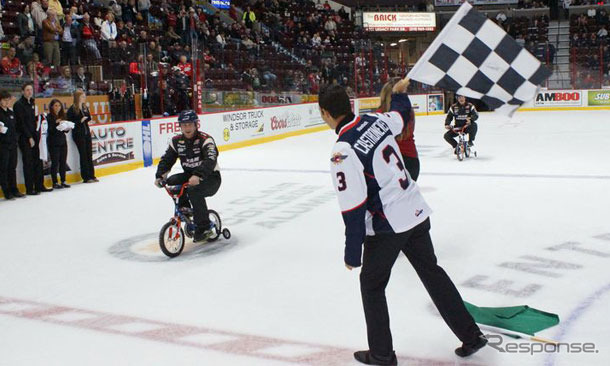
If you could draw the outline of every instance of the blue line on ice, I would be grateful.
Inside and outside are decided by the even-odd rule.
[[[606,293],[610,291],[610,282],[583,300],[579,304],[570,314],[566,320],[560,323],[558,333],[554,340],[561,343],[564,339],[572,325],[577,322],[582,315],[586,313],[587,310]],[[552,353],[547,353],[544,364],[546,366],[552,366],[555,362],[556,352],[550,352]],[[585,343],[587,340],[580,340],[581,343]]]

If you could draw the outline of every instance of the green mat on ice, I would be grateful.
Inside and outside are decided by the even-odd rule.
[[[526,334],[533,335],[538,332],[551,327],[559,323],[559,315],[532,308],[526,305],[507,307],[479,307],[464,301],[465,306],[476,322],[482,324]]]

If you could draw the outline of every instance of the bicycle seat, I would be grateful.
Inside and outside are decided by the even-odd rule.
[[[173,186],[167,186],[168,189],[170,193],[176,195],[174,194],[179,194],[182,188],[182,186],[180,185],[177,185]]]

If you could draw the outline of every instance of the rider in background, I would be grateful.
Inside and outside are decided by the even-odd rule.
[[[193,110],[185,110],[180,113],[178,120],[182,133],[172,138],[166,151],[160,160],[156,174],[155,186],[161,187],[164,179],[168,185],[181,185],[188,182],[186,194],[181,197],[179,203],[181,208],[189,208],[192,203],[194,219],[197,228],[194,234],[194,242],[204,241],[213,234],[209,217],[208,209],[205,198],[212,196],[217,192],[221,184],[221,177],[217,163],[218,151],[214,139],[205,133],[198,130],[199,118]],[[183,172],[166,177],[178,158],[180,159]]]
[[[409,120],[405,121],[402,133],[396,137],[396,140],[400,150],[404,163],[405,167],[413,180],[416,181],[419,175],[420,168],[420,164],[417,151],[414,140],[415,116],[414,110],[411,108]],[[390,111],[390,106],[393,86],[402,79],[398,78],[391,78],[383,87],[380,94],[380,105],[377,111],[379,113],[386,113]]]
[[[475,122],[478,118],[478,114],[474,105],[466,100],[465,96],[461,95],[457,95],[457,103],[452,104],[449,109],[445,121],[445,127],[448,131],[444,134],[444,138],[453,148],[455,153],[457,154],[457,143],[454,138],[459,135],[453,129],[463,129],[464,133],[469,134],[469,146],[472,146],[475,139],[478,127]],[[454,126],[452,129],[451,122],[455,120]]]

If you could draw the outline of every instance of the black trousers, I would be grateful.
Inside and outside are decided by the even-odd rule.
[[[213,196],[218,190],[221,184],[221,178],[219,173],[215,172],[202,181],[198,185],[186,188],[186,197],[184,194],[180,199],[179,203],[181,207],[188,207],[192,205],[194,217],[194,221],[197,227],[197,231],[204,231],[208,229],[210,225],[207,203],[206,202],[205,197]],[[180,185],[186,183],[192,175],[188,173],[180,173],[168,177],[166,181],[168,185]]]
[[[16,177],[17,155],[17,146],[4,146],[0,146],[0,186],[6,199],[7,198],[18,192]]]
[[[57,175],[59,172],[60,178],[62,183],[65,183],[66,179],[67,161],[67,145],[62,145],[60,146],[49,146],[49,151],[51,159],[51,179],[53,184],[57,184]]]
[[[79,155],[80,167],[80,173],[83,181],[87,181],[96,178],[94,168],[92,156],[92,140],[90,135],[86,135],[82,136],[74,136],[73,139],[77,147]]]
[[[465,133],[469,135],[469,140],[473,142],[474,142],[478,128],[477,124],[473,121],[470,126],[466,127],[464,130]],[[454,149],[457,145],[457,143],[454,138],[459,135],[451,129],[444,134],[444,138]]]
[[[27,192],[37,191],[41,191],[44,187],[43,165],[40,159],[39,145],[37,144],[33,147],[31,147],[28,139],[21,138],[19,141],[19,147],[22,154],[23,171],[25,184]]]
[[[402,155],[406,170],[410,173],[409,174],[414,181],[417,181],[419,175],[420,169],[420,162],[418,158],[408,157],[404,155]]]
[[[78,63],[77,56],[77,50],[75,45],[74,45],[70,42],[62,42],[61,45],[61,64],[64,65],[75,65]]]
[[[368,342],[370,351],[375,355],[382,356],[389,356],[393,350],[392,339],[385,290],[391,274],[391,270],[400,252],[402,251],[416,271],[440,314],[455,335],[463,342],[473,342],[481,332],[464,305],[461,296],[446,272],[438,265],[429,232],[430,228],[430,220],[428,219],[407,232],[398,234],[384,234],[367,237],[364,244],[363,263],[360,276],[361,292],[367,327]]]

